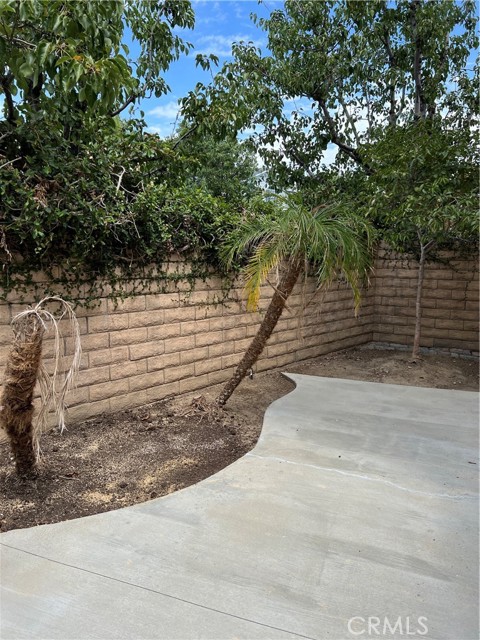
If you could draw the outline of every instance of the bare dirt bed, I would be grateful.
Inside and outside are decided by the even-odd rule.
[[[0,527],[2,531],[62,521],[119,508],[162,496],[195,483],[217,472],[243,455],[255,445],[261,429],[265,410],[274,400],[293,390],[294,385],[283,377],[279,371],[255,375],[253,381],[245,380],[232,397],[225,410],[212,410],[208,401],[214,398],[219,389],[211,388],[200,398],[192,394],[167,400],[142,408],[111,415],[104,415],[73,426],[61,436],[53,432],[45,434],[42,439],[43,460],[39,477],[34,482],[19,480],[15,474],[8,443],[0,444]],[[359,348],[336,353],[287,367],[289,372],[388,383],[478,391],[478,362],[446,356],[426,356],[415,364],[411,364],[408,353]]]

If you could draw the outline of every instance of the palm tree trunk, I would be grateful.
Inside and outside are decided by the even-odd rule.
[[[282,276],[278,287],[274,293],[263,320],[257,332],[245,354],[236,369],[234,374],[224,387],[216,401],[219,406],[224,406],[232,394],[262,353],[268,340],[276,326],[279,319],[285,307],[286,301],[294,287],[302,270],[302,262],[298,260],[288,263],[287,268]]]
[[[33,404],[33,395],[41,359],[42,343],[44,330],[41,324],[34,321],[25,336],[17,334],[7,361],[5,376],[5,382],[1,400],[0,420],[7,433],[15,460],[16,470],[19,475],[34,475],[36,471],[37,458],[34,441],[34,433],[32,421],[34,409]]]

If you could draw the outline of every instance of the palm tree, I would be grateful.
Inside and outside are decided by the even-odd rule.
[[[36,476],[40,450],[39,442],[41,433],[47,426],[49,409],[53,409],[58,416],[60,432],[65,428],[65,397],[68,391],[73,388],[81,357],[80,333],[77,319],[71,305],[59,297],[54,296],[43,299],[34,307],[21,312],[12,319],[14,338],[11,350],[7,360],[3,392],[0,401],[0,427],[4,429],[9,438],[18,476]],[[59,388],[57,386],[57,379],[60,373],[61,341],[59,322],[64,318],[68,319],[74,344],[71,366]],[[51,377],[42,362],[42,348],[44,335],[49,329],[53,329],[54,341],[54,370]],[[38,382],[40,393],[41,407],[35,422],[33,400],[35,387]],[[50,303],[57,307],[57,313],[49,311],[46,307]]]
[[[342,273],[353,290],[355,313],[359,310],[361,282],[367,278],[371,259],[371,228],[365,220],[334,205],[323,206],[310,210],[303,206],[299,196],[274,196],[278,205],[274,214],[247,218],[229,237],[224,244],[223,259],[228,268],[235,260],[247,254],[251,256],[243,269],[248,310],[257,309],[261,286],[273,268],[280,268],[281,276],[260,326],[250,345],[231,378],[224,387],[216,401],[218,405],[223,406],[260,356],[282,313],[287,301],[301,273],[313,268],[319,286],[326,286]]]

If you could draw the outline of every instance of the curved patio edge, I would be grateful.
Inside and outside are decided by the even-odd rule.
[[[352,638],[350,620],[382,615],[416,624],[421,617],[428,630],[427,638],[477,637],[479,624],[475,613],[478,600],[476,532],[478,528],[476,465],[472,464],[478,451],[476,394],[285,374],[298,386],[268,407],[260,439],[252,451],[210,478],[176,493],[138,505],[85,518],[2,534],[2,638],[190,638]]]

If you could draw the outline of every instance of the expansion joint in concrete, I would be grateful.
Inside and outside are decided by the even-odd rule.
[[[0,543],[0,547],[8,548],[52,563],[119,583],[135,589],[139,589],[189,605],[215,613],[246,622],[276,631],[290,634],[293,637],[300,638],[304,640],[319,640],[308,636],[299,634],[290,630],[266,624],[256,620],[234,614],[212,607],[208,606],[170,594],[141,585],[127,581],[75,565],[58,561],[38,554],[3,543]]]

